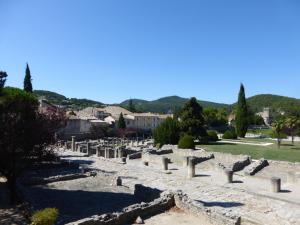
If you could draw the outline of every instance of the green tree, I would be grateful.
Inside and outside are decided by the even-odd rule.
[[[31,81],[32,81],[30,70],[27,62],[26,68],[24,82],[24,91],[32,93],[33,91],[32,85]]]
[[[6,81],[7,75],[7,73],[3,71],[0,71],[0,96],[2,91],[2,90],[4,87]]]
[[[239,137],[245,137],[248,127],[248,109],[246,100],[245,95],[245,90],[243,84],[241,84],[239,93],[237,106],[236,113],[235,124],[236,122],[236,132]]]
[[[128,110],[131,112],[136,112],[136,109],[132,99],[129,100]]]
[[[226,126],[227,124],[227,114],[225,110],[223,109],[209,108],[205,108],[203,111],[203,113],[206,125],[209,127],[215,127]]]
[[[286,125],[284,120],[277,120],[272,123],[272,127],[274,132],[274,137],[277,138],[277,145],[279,149],[281,145],[281,138],[282,140],[284,130]]]
[[[292,144],[294,144],[294,137],[296,132],[299,127],[300,123],[299,119],[295,116],[291,116],[287,118],[285,122],[286,127],[287,127],[292,138]]]
[[[178,121],[177,120],[170,117],[168,117],[168,118],[157,126],[153,133],[154,135],[154,140],[156,145],[159,144],[162,146],[162,145],[167,144],[178,144],[180,130]]]
[[[48,115],[38,113],[38,101],[32,94],[16,88],[4,88],[3,93],[0,97],[0,173],[6,177],[11,196],[11,201],[14,202],[16,194],[16,180],[18,176],[25,167],[37,160],[48,159],[52,151],[45,147],[54,141],[54,133],[62,123],[53,115]],[[55,124],[51,122],[55,120]]]
[[[195,137],[195,138],[199,138],[207,136],[206,130],[204,126],[205,125],[205,121],[203,115],[203,109],[199,103],[198,103],[196,98],[192,97],[190,100],[185,103],[181,111],[180,118],[180,124],[181,130],[185,133]]]
[[[118,128],[121,129],[125,129],[126,127],[125,119],[124,118],[122,112],[119,117],[118,124]]]

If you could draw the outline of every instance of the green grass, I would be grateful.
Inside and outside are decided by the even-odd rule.
[[[197,146],[203,148],[208,151],[230,153],[236,155],[242,154],[245,155],[250,155],[254,159],[258,159],[263,158],[271,160],[277,160],[293,162],[300,162],[300,143],[296,143],[293,145],[289,142],[283,142],[281,147],[279,150],[277,147],[276,141],[268,140],[267,138],[267,142],[271,142],[275,144],[268,146],[257,146],[237,144],[221,143],[201,144]],[[264,142],[264,139],[251,139],[252,141],[257,140]]]

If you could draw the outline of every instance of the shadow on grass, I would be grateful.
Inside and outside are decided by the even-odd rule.
[[[207,143],[197,143],[197,145],[238,145],[234,143],[229,143],[215,142],[211,142]]]

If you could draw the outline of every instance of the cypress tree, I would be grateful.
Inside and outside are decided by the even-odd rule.
[[[25,73],[24,84],[24,91],[32,93],[33,91],[31,80],[32,80],[31,77],[30,68],[29,70],[28,62],[27,64]]]
[[[123,129],[127,128],[126,127],[126,125],[122,112],[119,117],[118,124],[118,128]]]
[[[6,81],[7,75],[7,73],[3,71],[0,71],[0,93],[1,95],[2,90],[4,87]]]
[[[245,95],[245,90],[243,84],[241,84],[239,93],[238,98],[237,108],[236,113],[236,132],[239,137],[245,137],[248,127],[248,109],[246,100]]]

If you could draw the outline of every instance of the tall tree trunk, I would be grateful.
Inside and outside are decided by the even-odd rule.
[[[293,134],[291,135],[292,139],[292,145],[294,145],[294,135]]]
[[[281,142],[280,138],[277,138],[277,146],[279,150],[280,148]]]
[[[10,203],[13,204],[16,202],[16,178],[15,174],[13,174],[7,178],[9,179],[7,180],[10,193]]]

